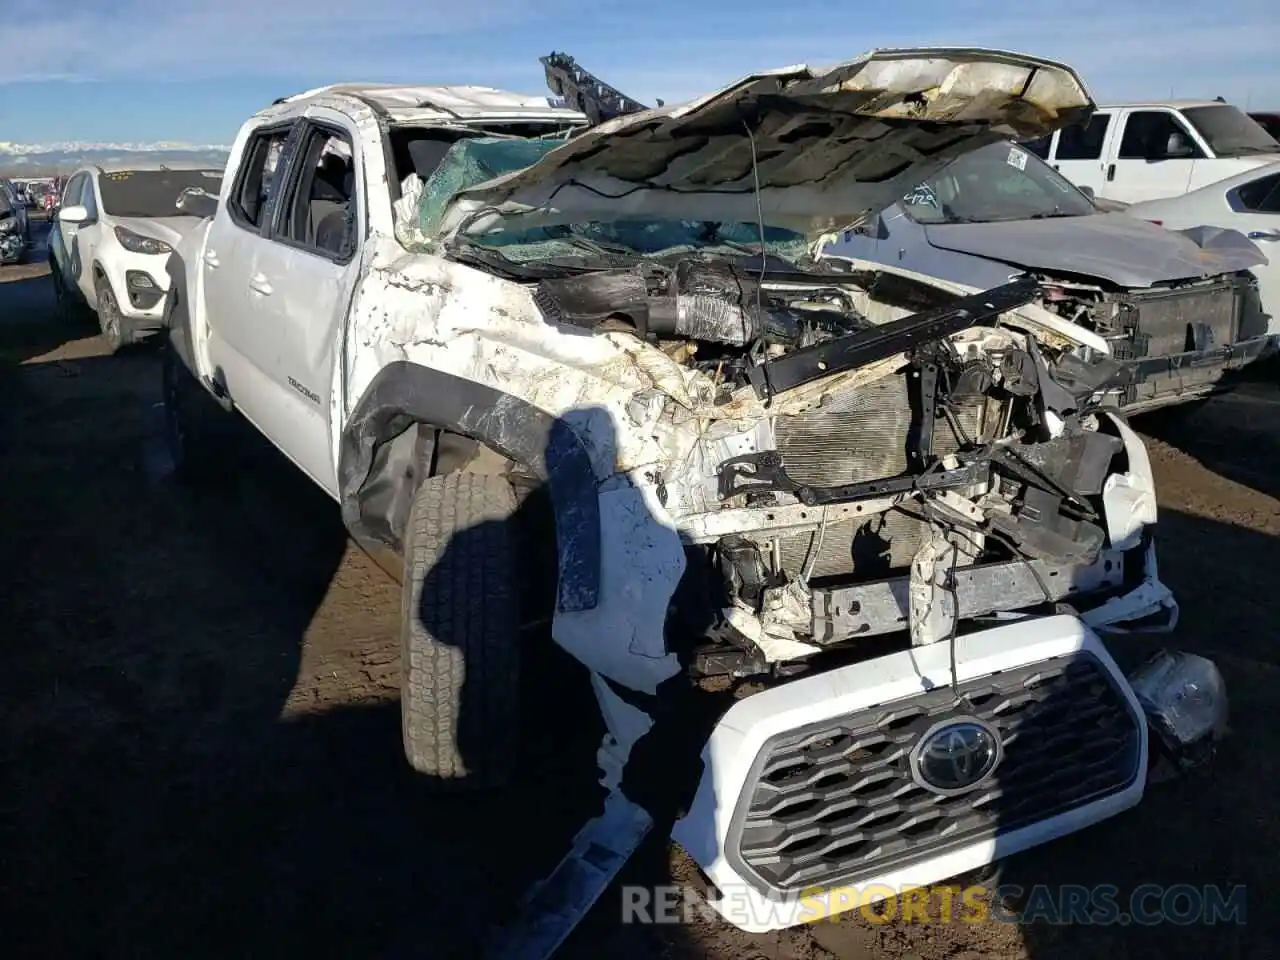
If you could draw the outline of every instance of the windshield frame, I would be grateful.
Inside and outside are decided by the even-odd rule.
[[[216,195],[220,194],[224,172],[221,168],[211,167],[123,170],[100,172],[97,177],[97,202],[99,213],[111,218],[129,218],[152,219],[181,216],[182,212],[174,205],[185,187],[199,186]],[[152,180],[173,179],[181,181],[163,212],[156,212],[158,208],[151,208],[149,204],[121,208],[118,203],[125,198],[135,204],[140,196],[112,196],[115,184],[127,182],[135,178]],[[158,184],[142,184],[144,188],[149,187],[153,196],[145,198],[149,201],[159,195]],[[117,204],[114,209],[111,202],[114,198]],[[134,184],[132,189],[137,189],[139,184]]]
[[[980,223],[1003,223],[1022,222],[1027,220],[1087,216],[1101,212],[1095,201],[1061,173],[1024,146],[1011,140],[992,143],[957,157],[896,201],[896,205],[911,222],[921,227],[946,226]],[[1020,171],[1024,173],[1031,167],[1047,175],[1047,179],[1060,188],[1065,196],[1073,197],[1085,206],[1075,213],[1049,211],[1035,212],[1025,215],[984,217],[980,219],[962,218],[927,219],[916,215],[907,201],[908,196],[947,174],[957,166],[972,161],[988,152],[992,155],[1001,150],[1009,151],[1004,162],[1014,166],[1007,160],[1014,150],[1021,151],[1026,159]]]
[[[1275,140],[1262,125],[1244,111],[1232,104],[1224,103],[1215,103],[1182,108],[1179,112],[1216,158],[1229,158],[1254,155],[1270,152],[1280,153],[1280,143]],[[1237,130],[1241,133],[1246,133],[1256,142],[1248,143],[1237,143],[1228,139],[1223,146],[1219,142],[1223,137],[1223,131],[1219,130],[1216,137],[1198,120],[1215,114],[1219,116],[1233,116],[1237,118]]]

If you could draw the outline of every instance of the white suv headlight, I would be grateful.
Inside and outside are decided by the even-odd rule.
[[[126,250],[134,253],[158,255],[172,253],[172,246],[162,241],[147,237],[121,226],[115,226],[114,232],[117,239]]]

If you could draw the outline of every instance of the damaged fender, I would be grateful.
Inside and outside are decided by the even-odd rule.
[[[387,490],[375,467],[387,467],[386,459],[393,454],[390,443],[420,422],[478,441],[527,468],[547,484],[554,509],[559,571],[557,606],[560,611],[586,611],[597,606],[601,585],[600,508],[590,458],[576,434],[562,421],[519,398],[467,379],[404,361],[388,363],[373,380],[349,418],[341,438],[338,469],[339,492],[343,518],[353,537],[365,548],[401,547],[393,531],[404,529],[385,513],[402,510],[407,517],[408,501],[398,490]],[[392,473],[391,484],[403,487],[399,471]],[[371,508],[375,503],[384,507],[381,517]],[[396,465],[412,471],[415,464]]]

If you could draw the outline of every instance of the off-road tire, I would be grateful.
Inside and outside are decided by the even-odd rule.
[[[124,317],[109,281],[99,273],[94,280],[98,318],[103,340],[109,352],[114,353],[135,341],[134,331],[128,319]]]
[[[405,532],[401,627],[402,645],[401,717],[404,753],[414,769],[432,779],[432,785],[447,791],[490,789],[504,785],[513,771],[518,740],[519,650],[519,591],[516,577],[518,536],[514,529],[517,501],[510,483],[501,475],[453,473],[427,479],[416,492]]]
[[[162,348],[162,382],[165,443],[177,477],[183,481],[195,483],[214,479],[225,473],[232,444],[233,415],[223,410],[182,361],[172,343],[166,338]]]

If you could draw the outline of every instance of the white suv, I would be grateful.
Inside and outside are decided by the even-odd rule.
[[[134,162],[126,168],[86,167],[76,172],[68,181],[49,243],[53,277],[59,300],[81,299],[97,314],[104,337],[112,351],[163,325],[163,308],[168,285],[165,263],[175,243],[200,220],[178,213],[174,204],[184,189],[197,188],[217,195],[223,171],[202,165],[171,163],[142,164]]]

